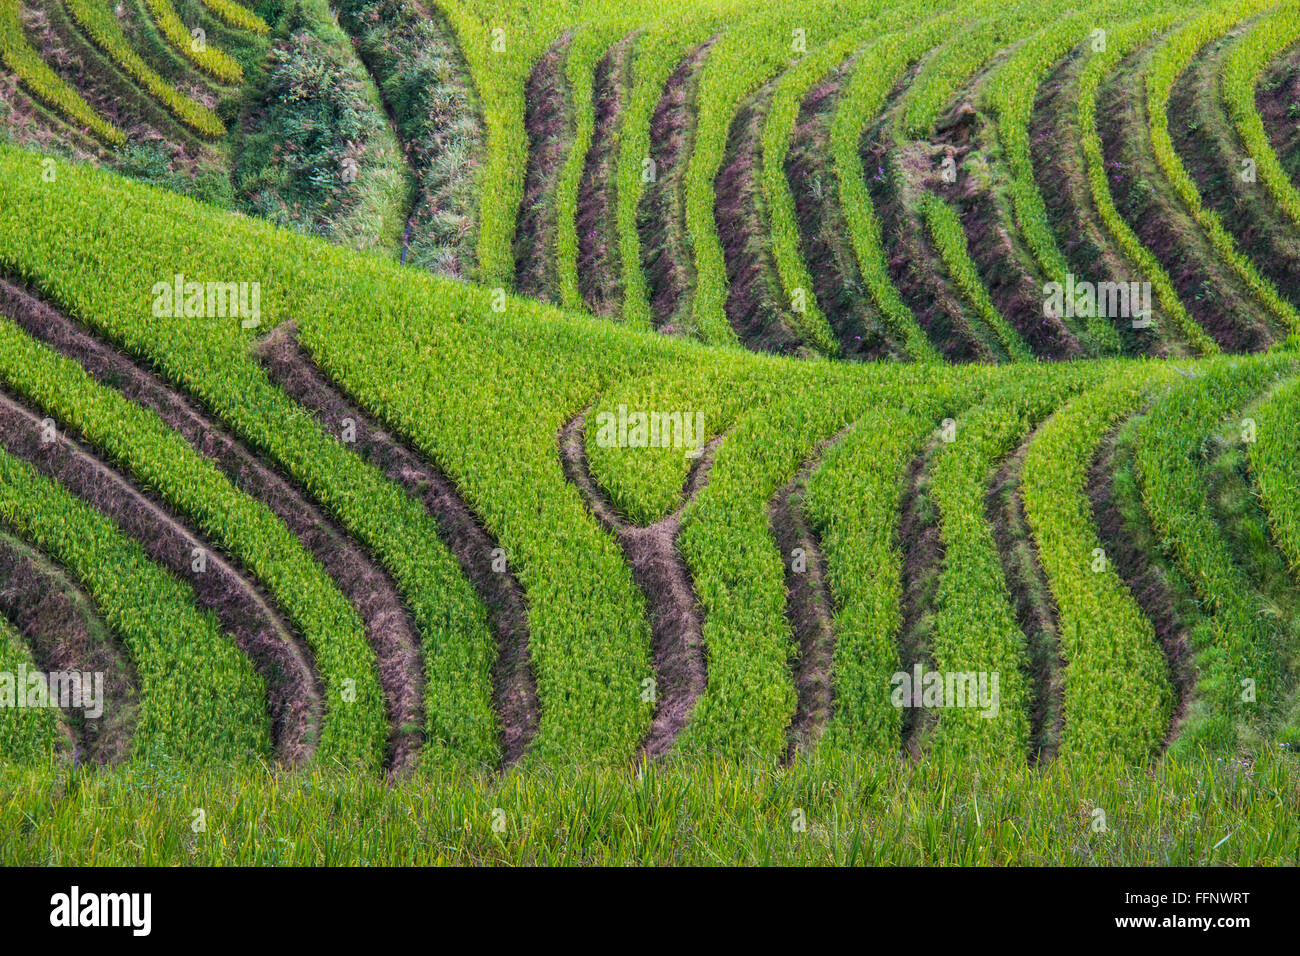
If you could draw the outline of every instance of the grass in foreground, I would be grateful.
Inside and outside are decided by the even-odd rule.
[[[136,769],[81,771],[58,767],[0,769],[0,864],[116,865],[641,864],[934,864],[1231,865],[1296,864],[1300,859],[1300,768],[1287,750],[1267,750],[1252,762],[1201,756],[1172,757],[1149,769],[1098,762],[1083,770],[1063,760],[1039,771],[1020,764],[909,763],[892,758],[859,763],[829,756],[780,769],[721,762],[669,762],[617,770],[515,771],[501,778],[427,772],[394,784],[375,777],[324,771],[283,773],[260,767],[200,770],[163,760]],[[194,832],[197,809],[204,809],[206,829]]]

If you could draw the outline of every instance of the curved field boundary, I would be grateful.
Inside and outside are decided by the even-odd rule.
[[[1285,383],[1252,411],[1257,429],[1256,441],[1248,446],[1251,467],[1255,474],[1261,500],[1268,514],[1274,537],[1294,574],[1300,578],[1300,503],[1297,499],[1297,490],[1300,486],[1300,463],[1295,450],[1300,447],[1300,378]]]
[[[267,756],[270,752],[269,722],[264,685],[248,659],[220,629],[213,615],[197,612],[192,590],[156,565],[108,519],[6,451],[0,449],[0,513],[7,528],[66,567],[91,596],[104,619],[129,648],[139,681],[139,714],[131,751],[134,759],[148,760],[166,756],[186,761],[233,760]]]
[[[1022,302],[1007,302],[1008,317],[1001,316],[970,253],[961,219],[925,196],[930,185],[938,185],[934,170],[936,149],[942,148],[955,161],[953,123],[944,121],[944,130],[937,129],[946,110],[959,121],[975,112],[964,102],[952,113],[955,98],[976,96],[978,84],[999,61],[1005,62],[1005,52],[1056,19],[1061,11],[1055,2],[1022,1],[1008,6],[975,9],[973,17],[923,62],[916,76],[901,95],[890,130],[893,151],[884,164],[899,196],[900,233],[916,235],[911,251],[925,262],[941,261],[952,290],[941,293],[954,320],[969,327],[979,345],[986,346],[995,357],[1003,350],[1012,361],[1033,355],[1007,320],[1014,317],[1037,346],[1051,356],[1079,349],[1058,321],[1050,332],[1044,324],[1021,314]],[[992,224],[998,216],[998,200],[980,196],[978,188],[962,219]],[[926,249],[918,226],[923,223],[932,248]],[[998,254],[982,242],[978,247],[980,254]],[[1016,295],[1026,300],[1030,293],[1022,286]]]
[[[393,584],[367,553],[309,502],[304,494],[163,382],[118,351],[101,343],[54,309],[0,281],[0,312],[67,358],[79,363],[94,379],[154,413],[169,428],[180,434],[197,452],[214,462],[240,490],[265,504],[324,569],[361,618],[378,663],[379,678],[389,710],[388,766],[397,772],[407,767],[418,755],[422,734],[410,728],[423,726],[419,639]]]
[[[1117,752],[1128,762],[1141,763],[1158,751],[1174,707],[1172,690],[1154,628],[1107,559],[1098,536],[1087,492],[1089,466],[1113,425],[1136,410],[1156,385],[1169,383],[1174,373],[1165,367],[1142,365],[1120,372],[1100,386],[1066,404],[1041,427],[1025,460],[1022,490],[1025,509],[1058,611],[1059,637],[1066,663],[1062,756],[1098,756]]]
[[[423,325],[425,353],[473,353],[473,363],[431,363],[394,337],[397,326],[351,325],[347,314],[335,312],[328,323],[303,324],[303,342],[337,383],[372,409],[385,426],[440,465],[497,540],[525,590],[529,605],[529,650],[535,669],[542,718],[527,762],[544,765],[578,759],[603,763],[631,758],[646,737],[654,706],[640,695],[643,681],[652,674],[650,629],[639,606],[639,593],[616,542],[600,528],[564,477],[554,445],[561,426],[628,370],[626,352],[592,353],[582,369],[555,365],[573,333],[584,337],[621,334],[611,323],[555,328],[560,337],[543,343],[513,334],[529,325],[511,321],[489,328]],[[469,289],[476,315],[492,315],[488,300]],[[641,348],[655,348],[664,337],[635,338]],[[406,302],[412,316],[429,315],[416,301]],[[526,315],[533,307],[521,299],[513,304]]]
[[[965,707],[942,709],[929,749],[946,753],[976,753],[1008,757],[1029,756],[1030,688],[1024,674],[1028,659],[1027,638],[1020,628],[986,510],[986,490],[1000,460],[1013,451],[1062,400],[1098,378],[1095,368],[1084,365],[1061,368],[1051,380],[1017,383],[987,396],[985,403],[956,420],[953,440],[942,444],[932,469],[932,495],[939,509],[939,528],[944,551],[943,567],[935,600],[932,657],[935,670],[944,675],[975,672],[985,674],[990,693],[994,674],[998,680],[995,708],[990,713],[968,701]]]
[[[523,195],[513,239],[515,252],[514,288],[521,294],[556,304],[560,294],[556,254],[558,209],[555,194],[569,137],[573,108],[571,92],[565,82],[564,68],[573,40],[573,31],[566,31],[538,59],[528,77],[525,93],[526,104],[525,121],[528,143]]]
[[[29,45],[23,33],[20,15],[20,0],[0,0],[0,61],[17,76],[22,84],[33,96],[53,109],[70,122],[89,132],[110,146],[122,146],[126,141],[125,133],[95,112],[78,93],[57,75]]]
[[[436,523],[446,546],[455,556],[467,580],[473,584],[492,623],[499,644],[493,678],[496,720],[500,725],[502,758],[508,766],[524,754],[537,730],[540,713],[529,653],[527,607],[521,586],[507,566],[497,567],[501,551],[457,492],[453,484],[430,463],[398,441],[330,384],[292,339],[293,327],[288,324],[280,326],[263,345],[264,362],[276,382],[293,398],[308,409],[329,429],[342,432],[349,420],[355,430],[356,451],[384,471],[390,479],[423,504]],[[431,699],[441,705],[450,702],[442,687],[451,684],[449,669],[464,663],[432,652],[428,662]],[[430,735],[435,739],[457,718],[430,705]]]
[[[715,218],[715,180],[723,164],[731,124],[744,100],[787,67],[791,56],[800,56],[792,44],[797,30],[804,31],[809,49],[817,48],[850,23],[880,11],[880,0],[857,0],[851,3],[818,2],[808,7],[766,7],[760,15],[725,32],[712,50],[701,74],[695,143],[683,183],[686,226],[692,248],[696,285],[692,299],[692,326],[707,343],[718,345],[738,344],[737,334],[726,314],[727,276],[725,257]],[[902,19],[905,9],[895,8],[894,15]]]
[[[816,749],[834,708],[832,676],[836,644],[831,597],[827,587],[825,558],[819,541],[803,512],[802,503],[809,480],[823,468],[825,451],[838,446],[852,429],[852,424],[819,444],[794,476],[778,490],[769,503],[769,521],[773,540],[782,556],[785,570],[785,614],[797,648],[792,668],[797,700],[788,733],[787,760]]]
[[[697,458],[685,454],[682,447],[632,447],[600,440],[599,424],[638,410],[667,409],[704,414],[704,431],[713,435],[728,434],[738,420],[767,406],[781,394],[785,380],[775,375],[745,376],[740,370],[748,352],[718,353],[719,362],[704,364],[691,362],[638,370],[639,374],[617,383],[602,394],[588,414],[586,449],[590,469],[602,493],[618,513],[635,525],[650,525],[676,510]]]
[[[0,762],[42,764],[68,751],[71,732],[58,709],[44,706],[19,708],[15,695],[23,695],[24,702],[41,703],[43,696],[32,698],[27,681],[19,682],[19,675],[39,672],[17,632],[8,621],[0,616],[0,671],[11,684],[5,694],[10,697],[0,708]],[[44,699],[48,699],[49,685],[43,682],[46,688]]]
[[[1257,299],[1289,332],[1300,332],[1300,313],[1278,293],[1273,283],[1259,273],[1252,262],[1240,252],[1234,239],[1215,212],[1204,205],[1200,192],[1174,147],[1169,128],[1168,104],[1174,84],[1205,45],[1229,32],[1240,23],[1270,6],[1276,0],[1237,0],[1225,7],[1208,11],[1176,31],[1156,52],[1152,59],[1146,79],[1146,100],[1152,141],[1157,162],[1189,212],[1205,232],[1219,255],[1230,264]]]
[[[559,36],[574,25],[568,5],[545,3],[504,7],[490,0],[435,0],[455,34],[483,109],[486,132],[486,156],[480,179],[478,250],[478,281],[487,286],[509,289],[515,272],[514,235],[523,199],[524,175],[528,160],[528,137],[524,122],[526,110],[525,83],[536,62]],[[646,22],[662,17],[662,5],[655,0],[624,0],[617,16]],[[588,21],[601,20],[600,11],[593,11]]]
[[[266,35],[269,31],[269,26],[260,16],[234,0],[202,0],[203,4],[219,18],[229,25],[238,28],[248,30],[258,35]]]
[[[1027,248],[1049,281],[1065,284],[1070,269],[1057,243],[1036,178],[1031,153],[1030,124],[1036,101],[1036,92],[1059,62],[1082,42],[1096,43],[1098,29],[1103,40],[1113,6],[1123,15],[1132,16],[1136,11],[1133,2],[1105,0],[1077,13],[1073,11],[1024,42],[1011,53],[985,87],[984,101],[996,120],[997,139],[1008,174],[1008,191],[1016,225]],[[1101,316],[1088,318],[1085,328],[1095,347],[1118,352],[1121,344],[1112,325]],[[1137,8],[1155,5],[1154,0]]]
[[[914,361],[932,363],[943,361],[901,296],[890,276],[884,249],[881,223],[871,200],[859,147],[865,125],[879,113],[891,90],[908,69],[946,36],[953,27],[944,21],[933,21],[911,32],[886,35],[861,55],[832,122],[831,140],[841,208],[846,218],[857,263],[873,302]]]
[[[1253,587],[1234,560],[1209,508],[1201,473],[1201,448],[1204,438],[1280,376],[1293,371],[1293,359],[1287,356],[1250,363],[1217,363],[1179,384],[1154,405],[1146,417],[1135,422],[1137,441],[1134,465],[1145,506],[1153,525],[1212,615],[1208,628],[1193,636],[1198,674],[1196,693],[1178,746],[1187,747],[1200,743],[1233,747],[1248,727],[1265,727],[1283,698],[1283,677],[1275,630],[1255,605]],[[1243,699],[1246,680],[1254,682],[1256,703]]]
[[[564,69],[575,122],[573,134],[555,192],[556,240],[555,244],[560,304],[567,309],[585,312],[586,304],[578,278],[579,238],[577,228],[579,192],[595,129],[594,85],[598,62],[609,53],[611,46],[633,32],[638,24],[629,18],[590,25],[578,32],[569,46]]]
[[[926,400],[915,410],[873,410],[856,423],[844,439],[826,451],[821,467],[809,479],[801,506],[822,545],[826,576],[836,607],[831,629],[835,641],[831,672],[833,711],[818,745],[822,750],[889,756],[899,753],[902,712],[889,702],[890,679],[901,667],[896,639],[902,626],[902,559],[898,534],[907,472],[920,445],[949,407],[943,401]]]
[[[903,398],[887,386],[879,390],[829,381],[821,389],[795,391],[741,417],[719,451],[708,485],[684,512],[679,547],[692,574],[704,613],[704,640],[708,649],[709,685],[697,704],[695,718],[678,740],[683,752],[706,751],[776,760],[788,752],[787,732],[797,711],[798,697],[789,664],[794,647],[790,622],[785,615],[787,555],[781,555],[772,536],[770,502],[822,445],[875,404]],[[901,381],[892,387],[904,391]]]
[[[21,459],[114,522],[126,534],[138,542],[152,560],[192,586],[198,607],[214,613],[223,629],[253,661],[266,686],[266,694],[277,756],[289,766],[300,766],[312,756],[321,727],[321,700],[314,672],[286,623],[249,581],[204,539],[185,528],[179,521],[94,454],[56,432],[52,441],[45,430],[55,423],[0,393],[0,441],[10,454]]]
[[[1256,90],[1267,65],[1300,40],[1300,5],[1285,2],[1275,11],[1260,19],[1234,46],[1223,67],[1222,76],[1224,102],[1249,155],[1256,163],[1258,173],[1278,206],[1296,227],[1300,227],[1300,193],[1283,168],[1266,130],[1256,104]]]
[[[236,558],[255,575],[309,645],[327,695],[326,715],[319,733],[321,757],[371,767],[382,765],[388,733],[374,652],[369,648],[361,621],[323,569],[266,506],[237,490],[212,462],[202,457],[154,414],[95,382],[80,365],[35,341],[7,320],[0,322],[0,378],[26,398],[76,429],[87,441],[127,467],[145,488],[156,490],[166,502],[195,521],[195,527]],[[234,592],[227,589],[213,593],[213,600]],[[221,565],[214,554],[208,564]],[[193,584],[202,592],[203,580]]]
[[[236,85],[243,81],[243,70],[239,63],[223,51],[204,45],[200,47],[197,40],[182,21],[170,0],[143,0],[158,27],[174,49],[199,68],[223,84]]]
[[[960,218],[948,203],[933,193],[925,193],[920,199],[920,211],[932,241],[957,289],[980,320],[994,335],[1012,361],[1023,362],[1033,361],[1035,357],[1019,334],[998,311],[993,303],[968,250],[966,235]]]
[[[630,524],[619,515],[594,480],[589,469],[585,445],[586,415],[579,415],[563,427],[559,439],[560,454],[566,477],[579,491],[591,512],[618,540],[634,578],[645,597],[651,627],[655,673],[655,712],[643,748],[648,757],[657,757],[666,753],[690,718],[696,701],[707,685],[707,669],[700,610],[691,577],[676,548],[682,513],[706,484],[720,437],[713,439],[694,461],[688,474],[680,505],[670,514],[644,526]]]
[[[1092,54],[1079,77],[1078,122],[1082,137],[1082,147],[1093,200],[1103,224],[1125,256],[1151,284],[1162,310],[1195,351],[1203,355],[1217,354],[1220,350],[1216,342],[1191,317],[1182,303],[1167,272],[1119,213],[1109,186],[1096,115],[1098,91],[1106,76],[1127,56],[1153,41],[1184,17],[1182,12],[1155,14],[1136,22],[1126,24],[1108,34],[1106,50]]]
[[[340,25],[351,34],[357,54],[367,68],[393,121],[414,178],[414,197],[402,240],[401,262],[439,275],[465,279],[473,276],[476,233],[477,181],[481,166],[484,135],[481,112],[466,65],[450,28],[437,10],[426,7],[421,0],[345,0],[337,6]]]
[[[225,135],[227,129],[212,111],[190,98],[180,93],[146,64],[133,48],[103,0],[62,0],[72,17],[94,44],[104,51],[118,66],[141,85],[183,123],[199,133],[210,138],[218,138]]]
[[[879,32],[874,23],[839,37],[785,72],[778,81],[763,126],[761,147],[763,191],[768,210],[771,250],[788,302],[801,290],[806,299],[806,309],[792,312],[804,340],[826,355],[834,356],[839,350],[839,344],[824,313],[812,293],[814,284],[800,247],[800,232],[797,224],[795,204],[785,168],[802,102],[809,91],[838,65]]]
[[[125,651],[110,633],[88,596],[43,555],[0,531],[0,612],[26,643],[35,666],[45,672],[75,672],[101,675],[102,713],[96,719],[76,709],[66,716],[73,736],[73,763],[117,764],[125,760],[134,734],[139,691],[134,670],[125,658]]]
[[[633,328],[652,328],[652,312],[648,286],[642,263],[642,246],[638,222],[638,210],[647,190],[645,161],[652,158],[652,117],[667,92],[672,78],[708,52],[707,44],[716,31],[726,27],[719,14],[687,20],[684,24],[660,22],[642,32],[636,41],[632,62],[632,84],[619,132],[615,197],[620,266],[623,288],[622,321]],[[656,169],[656,181],[673,170]],[[662,149],[672,144],[657,143],[658,148]]]
[[[1058,18],[1071,7],[1071,0],[1017,0],[1011,3],[987,8],[982,5],[973,10],[973,19],[932,57],[928,59],[904,97],[904,108],[899,117],[897,135],[922,140],[932,135],[937,121],[956,95],[977,73],[1009,47]]]

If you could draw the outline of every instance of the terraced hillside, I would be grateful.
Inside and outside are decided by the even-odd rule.
[[[0,834],[0,860],[37,862],[1294,862],[1300,858],[1300,657],[1300,316],[1295,3],[1217,2],[1170,10],[1143,0],[764,4],[356,0],[241,6],[230,0],[0,0],[0,184]],[[22,672],[96,674],[102,707],[44,706],[5,677]],[[208,838],[188,830],[193,807],[207,807]]]

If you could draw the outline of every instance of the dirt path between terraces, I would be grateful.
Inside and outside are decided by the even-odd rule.
[[[493,669],[494,701],[502,727],[503,763],[508,766],[519,760],[537,733],[539,706],[528,646],[528,610],[524,591],[511,569],[498,572],[492,568],[498,545],[457,491],[454,484],[436,465],[391,434],[340,391],[320,371],[296,340],[296,327],[285,322],[266,339],[261,348],[262,362],[273,380],[295,400],[311,411],[330,434],[338,434],[344,418],[355,422],[355,451],[422,503],[437,524],[442,539],[484,605],[500,651]]]
[[[908,468],[896,539],[902,549],[902,575],[903,595],[899,642],[900,670],[910,674],[918,663],[924,671],[932,668],[930,619],[945,558],[945,550],[940,532],[938,507],[929,494],[929,471],[939,440],[932,437],[923,450],[914,457]],[[902,709],[901,732],[902,751],[915,759],[920,759],[924,739],[938,721],[933,710],[908,706]]]
[[[569,104],[563,69],[571,37],[567,33],[551,46],[533,68],[527,83],[525,127],[528,137],[528,156],[525,173],[524,192],[518,215],[515,243],[515,279],[517,292],[555,304],[559,302],[559,285],[555,255],[556,223],[555,186],[563,166],[566,150],[572,143]]]
[[[1122,423],[1110,432],[1089,468],[1086,488],[1097,532],[1106,557],[1154,628],[1167,665],[1175,696],[1174,708],[1163,745],[1166,749],[1176,737],[1187,714],[1190,698],[1195,686],[1194,661],[1187,634],[1179,625],[1175,594],[1160,569],[1139,545],[1139,537],[1129,525],[1114,486],[1117,438],[1123,427]],[[1147,527],[1145,537],[1154,542],[1154,533]]]
[[[690,468],[678,509],[648,527],[626,523],[605,496],[590,473],[585,444],[585,413],[568,422],[558,435],[561,463],[567,479],[580,493],[591,512],[619,542],[636,583],[646,598],[650,620],[656,683],[656,708],[643,750],[651,759],[665,754],[688,721],[696,701],[707,685],[707,669],[702,630],[703,617],[688,568],[675,546],[683,510],[705,488],[721,436],[709,442]]]
[[[10,284],[0,280],[0,313],[10,317],[30,334],[80,364],[96,380],[150,410],[225,473],[237,488],[263,503],[282,521],[321,565],[359,615],[376,658],[380,683],[385,695],[390,729],[385,765],[397,773],[414,765],[423,743],[422,663],[419,636],[393,581],[371,555],[313,502],[308,494],[235,437],[176,389],[54,308]]]
[[[758,174],[763,123],[767,116],[774,84],[769,84],[742,105],[731,122],[725,156],[715,181],[714,226],[723,252],[727,278],[726,314],[741,343],[751,350],[787,355],[799,353],[804,347],[789,318],[781,285],[767,240],[767,225],[760,211],[763,200]]]
[[[205,539],[190,531],[176,516],[87,449],[59,432],[55,441],[44,442],[43,415],[29,409],[7,393],[0,393],[0,444],[116,523],[124,533],[135,540],[152,560],[166,568],[192,589],[199,607],[214,613],[222,628],[250,658],[265,683],[274,744],[278,757],[289,766],[301,766],[310,756],[320,735],[323,708],[320,682],[311,665],[309,651],[255,584]],[[201,553],[207,566],[196,572],[193,563]]]
[[[820,543],[802,511],[802,498],[808,482],[821,466],[827,450],[845,437],[853,426],[846,426],[833,436],[819,443],[795,475],[769,501],[769,526],[782,558],[786,588],[785,614],[794,635],[799,652],[793,666],[793,676],[797,694],[796,710],[789,729],[787,759],[791,759],[799,752],[812,752],[834,710],[832,675],[836,636],[833,629],[834,611],[826,575],[826,565]],[[796,550],[802,552],[802,570],[795,559]]]
[[[999,468],[990,483],[985,502],[986,518],[991,529],[1018,625],[1025,636],[1030,678],[1030,739],[1035,763],[1044,763],[1054,758],[1058,750],[1064,726],[1063,705],[1066,665],[1060,651],[1058,613],[1025,513],[1021,493],[1022,472],[1029,448],[1037,433],[1036,429]]]
[[[74,763],[117,764],[128,759],[137,718],[138,681],[128,653],[113,637],[101,619],[92,600],[55,565],[33,549],[0,534],[0,614],[11,621],[29,648],[34,663],[42,672],[87,672],[103,674],[102,716],[96,720],[85,719],[79,710],[63,713],[72,734]]]
[[[1058,66],[1040,86],[1031,115],[1029,126],[1031,160],[1050,225],[1067,264],[1080,281],[1123,283],[1137,280],[1137,274],[1117,251],[1097,213],[1087,175],[1077,123],[1078,95],[1078,74],[1083,60],[1073,56]],[[1131,321],[1117,321],[1113,324],[1124,348],[1128,353],[1164,357],[1171,356],[1170,340],[1159,336],[1155,326],[1133,329]]]
[[[628,37],[612,48],[601,60],[595,70],[593,94],[595,116],[592,136],[579,189],[575,227],[578,241],[577,270],[580,289],[587,306],[595,316],[608,316],[617,312],[622,302],[622,287],[619,275],[617,225],[614,208],[617,168],[617,141],[627,83],[633,40]]]
[[[668,81],[652,115],[650,130],[650,158],[654,164],[655,176],[642,197],[637,217],[642,263],[654,322],[661,331],[672,332],[677,330],[673,319],[690,288],[692,260],[686,242],[684,212],[681,187],[694,130],[694,98],[703,66],[716,37],[696,48],[680,62]]]

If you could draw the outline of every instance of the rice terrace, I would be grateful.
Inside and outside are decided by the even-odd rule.
[[[801,0],[0,0],[0,863],[11,865],[637,864],[1296,865],[1300,844],[1300,0]]]

